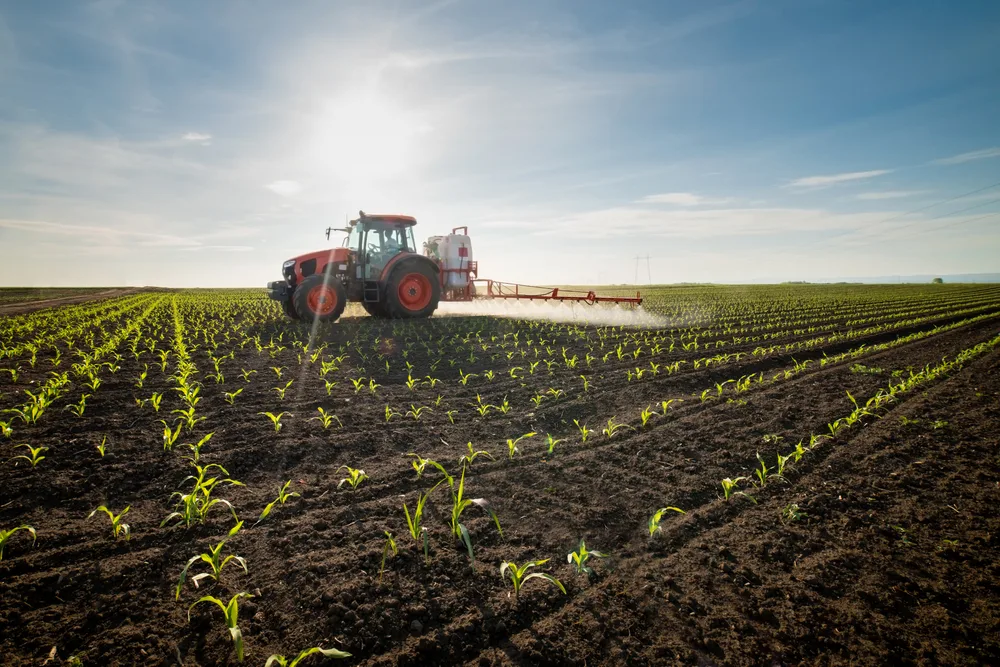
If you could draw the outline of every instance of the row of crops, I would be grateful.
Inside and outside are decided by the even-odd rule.
[[[95,643],[98,631],[118,631],[121,623],[102,616],[33,634],[30,621],[65,603],[86,611],[97,583],[132,581],[141,594],[110,590],[102,606],[121,606],[132,622],[152,626],[145,651],[182,643],[202,660],[265,659],[268,664],[294,664],[296,660],[377,656],[407,645],[409,635],[432,623],[452,631],[469,603],[449,596],[452,587],[493,600],[511,595],[510,621],[529,625],[612,574],[615,559],[658,557],[687,517],[782,493],[801,467],[913,393],[999,345],[1000,286],[830,287],[665,288],[645,294],[644,309],[663,318],[663,327],[648,329],[477,317],[436,317],[423,322],[346,318],[329,327],[290,323],[258,290],[204,290],[136,295],[0,318],[0,446],[3,486],[12,491],[0,507],[0,581],[2,617],[26,634],[14,643],[29,649],[57,642],[97,664],[117,650]],[[29,601],[31,591],[56,567],[82,582],[61,600]],[[291,615],[309,588],[324,588],[311,602],[325,621],[289,629],[267,619]],[[776,396],[797,395],[798,418],[770,421],[760,434],[756,417]],[[713,423],[725,423],[732,441],[720,445],[708,433]],[[427,573],[448,573],[450,588],[425,587]],[[141,581],[132,578],[123,564],[142,552]],[[111,564],[113,577],[89,573],[91,557]],[[428,597],[447,600],[436,618],[426,610]],[[676,464],[683,439],[704,438]],[[380,613],[375,600],[396,600]]]

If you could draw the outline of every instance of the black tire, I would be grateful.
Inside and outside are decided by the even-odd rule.
[[[286,316],[293,320],[297,321],[300,319],[298,314],[296,311],[292,300],[288,300],[280,302],[283,311]]]
[[[440,302],[441,290],[438,275],[426,260],[409,260],[402,263],[393,270],[384,290],[384,308],[389,317],[401,319],[426,318],[433,314]]]
[[[300,319],[307,323],[311,323],[317,320],[323,322],[331,322],[339,318],[347,304],[346,290],[340,280],[336,277],[326,278],[322,275],[314,275],[306,278],[296,287],[292,300],[294,308]],[[333,306],[328,305],[332,296]]]

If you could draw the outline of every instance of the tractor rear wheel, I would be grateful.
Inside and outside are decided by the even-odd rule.
[[[281,306],[283,311],[286,316],[293,320],[300,320],[299,316],[295,309],[294,305],[291,299],[285,301],[281,301]]]
[[[441,294],[441,287],[438,279],[431,267],[424,263],[407,262],[393,271],[385,287],[384,309],[391,318],[428,318],[437,308]]]
[[[300,319],[307,322],[319,321],[323,322],[334,321],[342,314],[347,302],[346,290],[337,277],[326,278],[322,275],[314,275],[308,277],[299,284],[293,295],[293,305]]]

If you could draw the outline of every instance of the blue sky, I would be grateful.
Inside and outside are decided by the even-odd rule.
[[[0,284],[256,286],[278,277],[282,259],[327,245],[322,230],[359,210],[416,215],[419,238],[468,224],[483,277],[544,284],[632,282],[636,255],[649,255],[653,282],[811,280],[827,277],[1000,271],[1000,3],[986,2],[781,0],[749,2],[649,2],[439,0],[435,2],[100,2],[0,3]]]

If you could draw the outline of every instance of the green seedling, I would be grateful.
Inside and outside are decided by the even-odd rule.
[[[335,421],[337,422],[339,427],[343,429],[343,425],[340,419],[334,414],[326,412],[321,406],[316,409],[319,413],[318,417],[311,418],[311,420],[320,421],[324,429],[328,429],[331,424]]]
[[[565,439],[559,439],[553,438],[552,434],[547,434],[546,436],[547,454],[551,456],[554,452],[556,445],[560,443],[565,441]]]
[[[206,602],[212,603],[216,605],[223,611],[225,619],[226,626],[232,638],[238,661],[242,662],[244,658],[244,649],[242,633],[238,625],[238,601],[242,598],[251,599],[253,596],[245,592],[241,592],[234,595],[230,600],[228,604],[224,603],[219,599],[213,596],[205,596],[196,601],[189,607],[188,616],[189,622],[191,613],[194,607],[201,603]]]
[[[224,392],[225,396],[225,400],[231,405],[234,405],[235,398],[243,392],[243,388],[240,388],[233,392]]]
[[[31,456],[22,454],[12,457],[11,460],[16,461],[20,459],[23,459],[29,462],[34,469],[46,456],[40,454],[50,448],[44,446],[32,447],[28,444],[15,445],[15,449],[20,448],[27,448]]]
[[[295,380],[289,380],[284,387],[275,387],[271,389],[276,392],[277,392],[279,396],[279,400],[284,400],[286,391],[290,388],[294,381]]]
[[[267,505],[262,512],[255,525],[258,524],[266,518],[271,512],[274,507],[279,504],[283,505],[291,498],[296,497],[300,497],[300,494],[296,492],[289,492],[288,489],[291,483],[291,480],[287,480],[279,490],[276,499]]]
[[[519,591],[526,582],[532,579],[539,579],[547,581],[558,588],[566,595],[566,590],[562,583],[550,574],[539,572],[526,572],[531,568],[540,566],[548,562],[549,559],[529,562],[519,567],[514,562],[508,561],[503,562],[500,567],[500,573],[505,582],[508,575],[514,586],[515,601],[519,598]]]
[[[96,446],[97,451],[102,458],[104,457],[106,452],[107,437],[106,435],[102,437],[102,442]]]
[[[650,539],[661,532],[661,521],[666,512],[671,511],[683,514],[686,512],[685,511],[673,506],[669,506],[657,510],[650,518],[647,526]]]
[[[442,480],[428,491],[419,494],[416,506],[412,517],[404,501],[403,506],[408,528],[412,538],[419,543],[422,541],[425,563],[429,563],[428,546],[429,539],[427,529],[422,526],[423,511],[426,503],[431,494],[444,481]]]
[[[586,564],[590,558],[606,558],[608,555],[599,551],[593,550],[588,550],[585,545],[585,541],[581,539],[577,550],[567,554],[567,562],[574,565],[578,574],[585,574],[591,577],[595,572]]]
[[[386,538],[385,544],[384,544],[382,557],[379,574],[379,582],[382,582],[386,561],[390,553],[394,556],[398,554],[397,546],[392,534],[388,531],[384,531]]]
[[[489,452],[485,450],[475,450],[470,440],[467,444],[467,453],[462,455],[458,460],[459,465],[463,465],[467,464],[471,466],[477,457],[482,455],[491,460],[495,460]]]
[[[199,561],[206,563],[210,568],[209,572],[196,574],[191,580],[197,589],[203,579],[219,580],[223,568],[231,562],[235,563],[241,566],[247,575],[248,571],[245,559],[237,555],[228,555],[222,559],[221,552],[226,540],[222,540],[213,547],[209,547],[209,551],[190,558],[182,570],[177,584],[175,588],[175,600],[179,600],[180,594],[187,577],[190,567]]]
[[[534,437],[537,434],[534,432],[529,432],[515,439],[508,438],[507,442],[509,457],[512,460],[516,454],[520,452],[520,451],[517,445],[521,441],[528,438]]]
[[[724,498],[727,502],[733,495],[741,495],[751,500],[756,504],[756,500],[744,492],[740,491],[734,491],[740,482],[746,480],[746,477],[738,477],[734,479],[726,478],[721,481],[721,485],[724,493]]]
[[[176,426],[176,429],[171,429],[165,420],[157,420],[164,425],[163,438],[163,450],[171,450],[174,445],[178,440],[183,424],[179,422]]]
[[[587,427],[586,424],[581,425],[578,420],[574,419],[573,422],[577,427],[581,435],[582,442],[585,443],[588,437],[592,430]]]
[[[348,476],[340,480],[337,487],[338,489],[346,483],[355,491],[362,482],[368,478],[367,474],[362,469],[355,469],[348,466],[341,466],[337,472],[346,469]]]
[[[274,429],[276,433],[281,430],[282,426],[281,418],[289,413],[281,412],[276,415],[270,412],[258,412],[258,414],[265,416],[273,423]]]
[[[0,529],[0,561],[2,561],[4,548],[10,539],[19,531],[27,531],[32,537],[33,546],[37,539],[37,535],[35,529],[28,525],[23,525],[7,530]]]
[[[130,526],[122,521],[123,517],[129,512],[130,506],[126,506],[117,516],[105,506],[101,505],[88,515],[88,519],[92,518],[97,512],[104,512],[109,518],[112,525],[113,535],[115,539],[123,539],[128,541],[130,537]]]
[[[342,658],[351,657],[351,654],[337,649],[323,649],[319,647],[313,647],[302,651],[294,658],[290,660],[283,655],[273,654],[268,657],[264,667],[271,667],[274,663],[280,667],[298,667],[299,663],[307,657],[312,655],[318,653],[324,657],[337,658]]]

